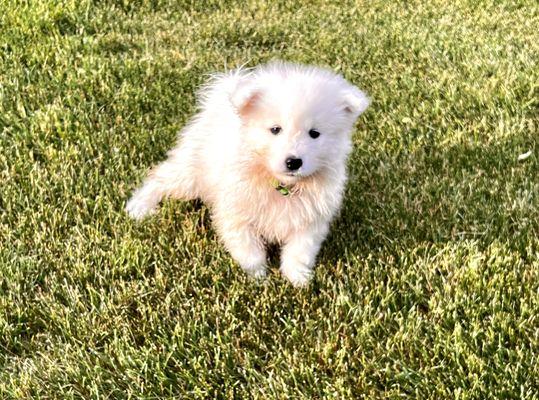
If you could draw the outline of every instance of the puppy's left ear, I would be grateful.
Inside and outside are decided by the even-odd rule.
[[[344,111],[350,114],[354,119],[358,117],[366,110],[371,102],[369,98],[365,93],[354,86],[350,85],[344,92]]]
[[[245,80],[240,81],[234,91],[230,96],[230,100],[232,104],[240,116],[247,116],[250,112],[254,110],[261,96],[260,90],[248,79],[243,79]]]

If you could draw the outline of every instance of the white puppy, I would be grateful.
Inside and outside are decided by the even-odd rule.
[[[339,209],[347,176],[346,161],[351,149],[351,133],[355,120],[370,105],[367,95],[330,70],[279,62],[273,62],[250,70],[240,70],[216,76],[200,91],[200,111],[180,133],[178,143],[168,154],[168,158],[154,168],[126,205],[126,210],[133,217],[139,219],[155,211],[160,201],[166,197],[188,200],[199,198],[211,207],[213,221],[226,248],[246,272],[261,279],[266,273],[266,259],[265,242],[281,243],[281,272],[296,286],[306,285],[311,277],[317,253],[328,232],[329,224]]]

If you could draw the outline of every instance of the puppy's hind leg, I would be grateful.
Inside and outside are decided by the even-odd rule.
[[[125,208],[127,212],[132,218],[141,219],[155,212],[161,200],[167,197],[178,198],[188,200],[198,197],[195,185],[195,177],[191,167],[189,154],[181,150],[176,152],[171,152],[168,159],[159,164],[151,170],[141,187],[134,192],[131,198],[127,203]]]

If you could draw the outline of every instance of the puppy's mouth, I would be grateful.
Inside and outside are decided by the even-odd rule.
[[[289,172],[281,173],[277,174],[276,178],[284,184],[289,185],[290,185],[294,184],[303,179],[307,177],[304,173],[296,171],[294,172]]]

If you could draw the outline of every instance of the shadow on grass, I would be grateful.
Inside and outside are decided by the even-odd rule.
[[[424,147],[412,153],[389,156],[360,149],[354,153],[351,164],[350,179],[341,213],[333,225],[330,236],[321,250],[320,261],[333,265],[346,254],[363,255],[402,248],[413,248],[422,243],[443,243],[452,241],[473,240],[482,247],[496,240],[506,243],[525,257],[526,249],[539,232],[539,213],[536,201],[539,190],[539,186],[534,179],[539,169],[536,153],[524,161],[516,160],[519,154],[529,150],[535,151],[538,147],[536,139],[517,137],[499,144],[484,146],[457,145],[446,149]]]

